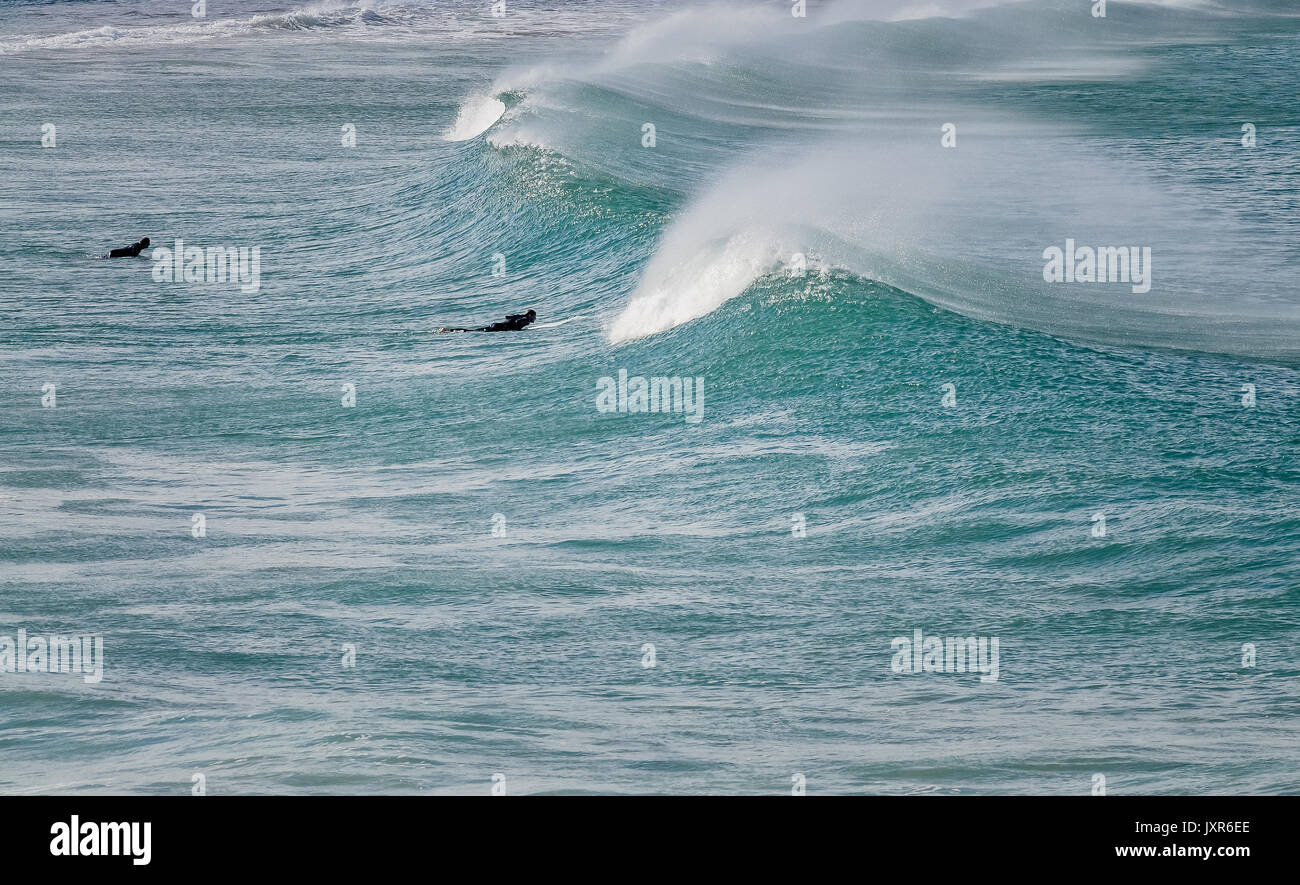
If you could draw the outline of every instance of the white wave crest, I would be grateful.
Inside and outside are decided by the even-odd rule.
[[[506,111],[506,105],[494,96],[475,96],[463,104],[453,125],[443,136],[445,140],[455,142],[465,141],[475,138],[485,132],[499,120]]]

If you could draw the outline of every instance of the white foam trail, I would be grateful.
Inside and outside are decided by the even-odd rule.
[[[500,119],[506,110],[505,104],[494,96],[477,96],[467,101],[461,108],[454,124],[443,136],[445,140],[455,142],[467,141],[484,133]]]
[[[582,314],[557,321],[549,323],[534,323],[531,327],[535,329],[554,328],[566,325],[577,320],[585,318]]]

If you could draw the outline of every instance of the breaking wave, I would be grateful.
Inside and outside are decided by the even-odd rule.
[[[513,90],[523,97],[490,136],[494,147],[540,147],[631,185],[676,191],[683,207],[667,228],[629,298],[607,322],[607,335],[617,342],[659,333],[710,313],[770,274],[788,274],[793,263],[842,268],[969,316],[1088,341],[1197,349],[1289,359],[1300,355],[1300,293],[1294,280],[1300,228],[1293,195],[1296,176],[1269,147],[1242,152],[1240,119],[1215,119],[1222,105],[1201,94],[1178,95],[1186,121],[1160,120],[1176,102],[1151,98],[1185,88],[1179,71],[1151,69],[1146,48],[1182,41],[1191,47],[1249,32],[1251,18],[1287,12],[1267,2],[1112,4],[1106,22],[1091,17],[1086,4],[1055,0],[1010,4],[901,2],[872,5],[842,2],[800,21],[775,9],[711,7],[677,14],[635,31],[597,57],[565,58],[502,72],[489,93]],[[1067,247],[1150,250],[1150,286],[1119,279],[1094,285],[1053,283],[1044,275],[1048,250]],[[463,131],[477,133],[492,114],[465,106]],[[1106,107],[1108,95],[1138,106],[1127,116]],[[1280,173],[1291,182],[1261,184],[1255,176]],[[1287,64],[1283,54],[1257,64]]]

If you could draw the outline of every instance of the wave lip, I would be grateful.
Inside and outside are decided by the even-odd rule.
[[[484,133],[500,119],[506,110],[506,105],[498,97],[488,95],[472,98],[463,104],[454,123],[443,136],[446,141],[458,142],[471,140]]]
[[[709,314],[724,303],[740,295],[761,277],[779,269],[790,256],[778,238],[768,232],[747,230],[699,248],[689,234],[670,238],[651,261],[640,284],[624,310],[608,328],[607,337],[613,344],[655,334]]]

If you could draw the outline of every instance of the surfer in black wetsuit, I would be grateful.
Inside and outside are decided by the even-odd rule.
[[[140,241],[128,247],[120,248],[111,250],[108,257],[112,258],[131,257],[137,257],[144,249],[149,247],[150,241],[148,237],[143,237]]]
[[[446,327],[439,329],[439,333],[454,332],[466,332],[470,331],[485,332],[519,331],[535,321],[537,315],[535,310],[529,309],[524,314],[507,315],[505,321],[474,329]]]

